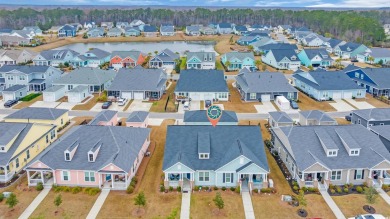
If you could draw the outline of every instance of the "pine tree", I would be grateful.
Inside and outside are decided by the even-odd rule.
[[[217,193],[214,199],[213,200],[218,209],[220,210],[224,208],[224,202],[221,196],[220,192],[217,192]]]
[[[54,201],[55,206],[58,208],[62,203],[62,197],[60,193],[58,196],[57,195]]]
[[[141,206],[144,207],[146,204],[146,199],[143,191],[141,191],[135,198],[135,205],[139,206],[138,207],[138,211]]]
[[[7,197],[6,204],[7,204],[9,208],[13,209],[19,202],[15,194],[13,193],[12,192],[8,198]]]

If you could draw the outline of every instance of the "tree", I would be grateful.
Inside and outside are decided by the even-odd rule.
[[[232,35],[229,41],[230,44],[234,44],[234,40]]]
[[[142,205],[143,208],[146,204],[146,199],[143,191],[142,191],[135,197],[134,202],[135,200],[135,205],[139,206],[138,207],[138,211]]]
[[[224,202],[221,196],[220,192],[217,192],[215,198],[213,200],[217,208],[220,210],[224,208]]]
[[[265,64],[262,64],[262,71],[265,71],[267,68]]]
[[[383,64],[383,59],[379,60],[377,64],[382,66]]]
[[[260,60],[256,60],[255,63],[255,65],[259,68],[262,63],[262,61]]]
[[[83,35],[83,39],[87,39],[88,38],[88,34],[85,32]]]
[[[370,64],[374,64],[373,63],[375,59],[374,57],[370,56],[369,55],[368,60],[370,63]]]
[[[230,61],[226,61],[224,65],[225,65],[226,69],[227,71],[228,69],[231,64],[231,62]]]
[[[54,201],[55,206],[58,208],[62,203],[62,197],[60,193],[58,196],[57,195]]]
[[[336,65],[338,68],[341,64],[342,59],[340,58],[339,58],[335,60]]]
[[[375,188],[371,186],[371,187],[366,188],[364,192],[366,200],[366,201],[368,204],[368,209],[371,210],[371,206],[373,203],[374,205],[378,196],[378,193]]]
[[[7,204],[9,208],[13,209],[19,202],[15,194],[13,193],[12,192],[8,198],[7,197],[6,204]]]
[[[305,209],[303,208],[307,206],[307,201],[304,195],[304,191],[303,190],[299,190],[299,195],[298,193],[297,199],[299,203],[299,206],[301,206],[301,209],[299,210],[303,211]]]
[[[249,45],[248,48],[250,51],[253,51],[254,47],[251,45]]]
[[[311,72],[313,70],[313,66],[311,65],[308,66],[308,67]]]
[[[155,55],[159,54],[158,53],[158,51],[154,51]]]

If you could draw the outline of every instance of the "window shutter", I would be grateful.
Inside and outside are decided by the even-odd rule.
[[[235,174],[231,173],[231,179],[230,177],[231,183],[233,183],[233,175]]]
[[[355,169],[354,174],[354,180],[356,180],[357,169],[356,171]]]
[[[362,179],[364,179],[364,170],[362,170]]]
[[[225,183],[225,173],[223,173],[223,183]]]

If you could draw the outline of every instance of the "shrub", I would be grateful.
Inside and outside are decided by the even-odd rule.
[[[206,186],[202,188],[206,191],[210,190],[209,189],[209,188],[210,187]]]
[[[310,187],[306,190],[308,190],[308,192],[314,192],[314,187]]]
[[[329,188],[332,189],[336,188],[335,187],[333,184],[329,184]]]
[[[127,195],[128,194],[132,194],[134,191],[134,187],[130,185],[129,185],[126,190]],[[160,190],[161,192],[161,189]]]
[[[75,194],[76,194],[82,191],[82,188],[78,186],[77,187],[73,187],[72,189],[72,193]]]
[[[355,185],[352,183],[347,184],[349,185],[349,188],[351,188]]]
[[[134,176],[131,181],[137,183],[138,181],[137,177],[135,176]]]
[[[387,191],[389,188],[389,186],[385,184],[383,184],[382,187],[383,190]]]
[[[199,191],[199,186],[195,186],[194,189],[195,191]]]
[[[292,184],[294,186],[298,186],[298,183],[295,181],[293,181]]]
[[[213,190],[218,190],[218,188],[219,187],[215,186],[214,185]]]
[[[135,181],[131,181],[130,184],[131,186],[135,187],[136,186],[136,182]]]
[[[237,193],[240,193],[240,186],[237,186],[235,189],[236,194]]]
[[[41,95],[40,93],[32,93],[28,95],[25,96],[25,97],[18,99],[21,101],[26,101],[24,102],[29,101]]]
[[[306,187],[303,187],[301,188],[305,193],[308,189]]]
[[[368,187],[368,186],[367,182],[365,182],[361,185],[363,185],[363,187]]]
[[[3,193],[0,193],[0,202],[2,202],[3,201],[4,197]]]
[[[93,188],[89,187],[85,189],[84,192],[86,194],[93,196],[97,194],[101,191],[99,188]]]
[[[41,182],[39,182],[36,187],[37,192],[38,191],[42,191],[44,188],[43,183]]]
[[[181,192],[181,187],[179,185],[177,188],[178,193],[179,192]]]
[[[318,193],[319,191],[319,189],[318,188],[314,188],[313,191],[313,192]]]
[[[173,191],[173,187],[171,185],[169,188],[170,193],[171,192]]]
[[[363,192],[363,188],[361,186],[357,186],[356,189],[356,190],[358,193],[362,193]]]
[[[231,192],[232,191],[235,191],[235,187],[230,187]]]
[[[342,191],[341,187],[337,186],[336,189],[337,193],[341,193]]]
[[[335,194],[336,190],[335,192],[335,189],[332,189],[330,190],[331,194]]]
[[[67,186],[63,186],[62,191],[66,192],[70,192],[71,190],[71,188]]]
[[[226,191],[226,187],[222,187],[222,189],[221,187],[222,191]]]
[[[257,188],[252,190],[254,194],[255,193],[258,193],[259,191]]]
[[[346,187],[345,186],[344,191],[345,193],[349,193],[349,189]]]
[[[293,189],[294,191],[298,191],[299,187],[295,185],[294,184]]]
[[[165,186],[164,185],[160,185],[160,192],[164,192],[165,190]]]
[[[259,191],[261,191],[261,193],[270,193],[271,191],[271,189],[269,188],[263,188]]]

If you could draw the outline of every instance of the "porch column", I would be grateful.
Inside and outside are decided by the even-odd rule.
[[[125,175],[125,185],[126,189],[128,185],[128,180],[127,179],[128,175],[126,173]]]
[[[28,169],[27,171],[28,183],[28,187],[30,184],[30,172]],[[5,168],[5,172],[6,174],[6,170]]]
[[[383,171],[385,170],[379,170],[379,177],[377,178],[383,178]]]
[[[304,181],[304,171],[302,171],[302,176],[301,180]]]
[[[264,181],[267,182],[268,181],[266,172],[264,175]]]
[[[372,170],[370,168],[368,178],[371,179],[372,177]]]
[[[44,178],[43,171],[40,171],[41,175],[41,179],[43,185],[44,183]]]
[[[328,170],[325,174],[325,179],[328,180],[329,180],[329,172]]]
[[[168,179],[168,173],[165,173],[165,177],[164,180],[167,181]]]
[[[52,178],[53,176],[53,183],[56,184],[56,180],[55,171],[54,169],[52,173],[53,174]],[[100,183],[100,178],[99,181]]]
[[[349,183],[350,169],[348,169],[347,174],[346,183],[348,184]]]
[[[114,177],[113,176],[115,175],[111,174],[111,180],[112,188],[114,188]]]

